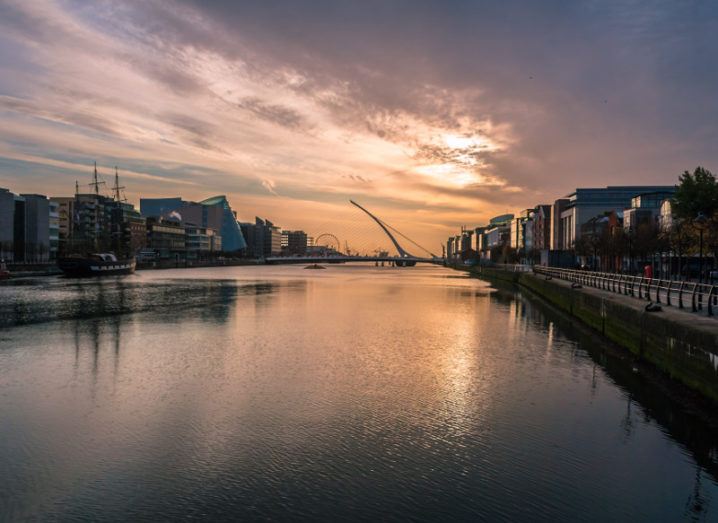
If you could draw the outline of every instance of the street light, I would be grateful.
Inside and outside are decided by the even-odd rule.
[[[694,222],[699,231],[699,283],[703,283],[703,234],[707,221],[707,219],[703,213],[699,212]]]

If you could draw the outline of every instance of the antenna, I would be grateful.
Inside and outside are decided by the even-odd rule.
[[[75,186],[75,194],[78,195],[79,193],[79,183],[76,179]]]
[[[126,198],[121,198],[120,194],[120,190],[124,190],[125,188],[124,186],[120,186],[119,183],[119,179],[117,166],[115,166],[115,186],[112,188],[114,192],[115,199],[118,203],[124,201],[126,201]]]
[[[103,185],[106,183],[103,181],[98,181],[98,174],[97,170],[96,161],[94,163],[94,169],[93,182],[88,185],[93,186],[94,186],[95,190],[95,195],[99,197],[99,185]]]

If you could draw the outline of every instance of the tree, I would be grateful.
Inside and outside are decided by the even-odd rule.
[[[639,261],[647,261],[658,251],[658,237],[652,224],[648,223],[640,223],[636,229],[633,240],[633,250]]]
[[[615,226],[607,228],[602,236],[602,242],[604,253],[606,257],[606,265],[605,269],[614,272],[618,270],[621,266],[622,261],[627,251],[627,239],[623,226],[619,224]]]
[[[682,223],[682,230],[678,232],[681,238],[674,238],[672,243],[687,244],[684,252],[696,254],[699,250],[699,237],[703,236],[704,248],[713,254],[714,259],[718,254],[718,183],[714,175],[709,171],[701,167],[697,167],[692,174],[687,171],[680,176],[674,200],[673,209],[674,214]],[[679,252],[683,250],[684,245],[680,245]]]
[[[712,253],[714,262],[718,259],[718,212],[715,212],[708,221],[706,229],[705,241],[707,250]]]
[[[714,175],[708,170],[701,167],[697,167],[692,174],[686,171],[679,177],[679,181],[674,198],[674,204],[673,209],[674,213],[677,217],[689,220],[694,220],[700,213],[710,218],[718,212],[718,184]]]
[[[589,259],[595,255],[596,249],[592,236],[588,235],[583,235],[574,241],[574,250],[573,248],[575,254],[583,259],[583,263],[587,263]]]

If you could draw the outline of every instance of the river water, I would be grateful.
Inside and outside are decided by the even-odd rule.
[[[0,520],[127,521],[190,518],[212,520],[345,520],[718,521],[718,439],[701,422],[667,399],[642,371],[559,314],[514,290],[498,290],[465,274],[438,267],[386,268],[347,265],[312,271],[295,266],[145,271],[126,278],[102,280],[36,279],[0,286]]]

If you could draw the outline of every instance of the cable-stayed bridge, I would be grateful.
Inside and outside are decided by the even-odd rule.
[[[444,259],[426,249],[351,199],[350,204],[359,209],[378,225],[380,229],[388,238],[396,251],[396,255],[386,251],[377,250],[372,254],[359,254],[359,252],[351,253],[346,240],[344,252],[339,237],[329,232],[320,233],[315,239],[313,252],[306,255],[294,256],[268,257],[264,261],[269,264],[320,263],[339,263],[362,262],[388,263],[401,267],[407,267],[414,266],[418,263],[443,264]],[[410,243],[414,251],[418,250],[422,252],[422,256],[418,256],[404,248],[398,240],[397,236]],[[326,249],[317,251],[317,247],[323,247],[322,241],[328,244]]]

